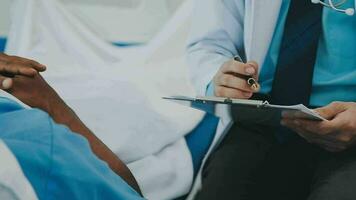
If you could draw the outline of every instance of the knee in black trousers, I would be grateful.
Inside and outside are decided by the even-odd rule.
[[[344,152],[338,153],[323,153],[320,157],[313,177],[313,181],[311,185],[311,192],[309,196],[308,200],[356,200],[356,148],[353,148]]]
[[[234,125],[231,129],[226,137],[223,141],[210,157],[203,172],[203,187],[196,199],[206,200],[213,199],[250,199],[251,189],[255,187],[256,181],[253,177],[259,167],[265,158],[270,149],[275,142],[274,137],[263,129],[255,127],[252,131],[243,127],[243,126]]]

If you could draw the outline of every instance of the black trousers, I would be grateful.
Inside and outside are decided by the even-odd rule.
[[[255,200],[343,200],[356,200],[356,149],[352,149],[339,153],[330,153],[306,142],[302,139],[297,139],[284,144],[278,143],[274,134],[274,130],[269,127],[251,125],[247,127],[241,124],[235,124],[231,129],[223,141],[210,157],[203,171],[203,187],[195,199],[202,200],[218,199]]]

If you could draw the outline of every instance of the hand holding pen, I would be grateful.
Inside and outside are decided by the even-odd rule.
[[[252,97],[252,95],[260,90],[260,86],[257,81],[258,81],[258,68],[259,68],[257,63],[253,62],[244,63],[240,57],[236,56],[234,59],[227,62],[222,66],[214,78],[214,90],[215,96],[222,97],[231,98],[248,99]]]

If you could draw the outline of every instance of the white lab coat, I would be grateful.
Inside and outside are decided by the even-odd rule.
[[[188,46],[188,53],[187,57],[191,72],[192,81],[199,95],[205,95],[207,87],[223,63],[232,58],[237,54],[244,56],[249,60],[255,61],[261,65],[265,59],[278,19],[280,9],[282,4],[282,0],[196,0],[196,5],[191,33]],[[217,145],[232,124],[231,118],[228,110],[226,110],[226,117],[222,117],[219,124],[216,135],[208,153],[205,158],[204,163],[214,147]],[[196,193],[201,187],[201,173],[199,173],[189,199],[193,198]]]

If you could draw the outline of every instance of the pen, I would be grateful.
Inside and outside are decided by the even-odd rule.
[[[256,92],[260,90],[260,86],[256,80],[251,76],[241,74],[237,73],[232,73],[230,74],[239,78],[245,79],[247,82],[247,83],[251,88],[252,89]],[[234,58],[235,61],[242,62],[244,63],[241,57],[237,55]]]

